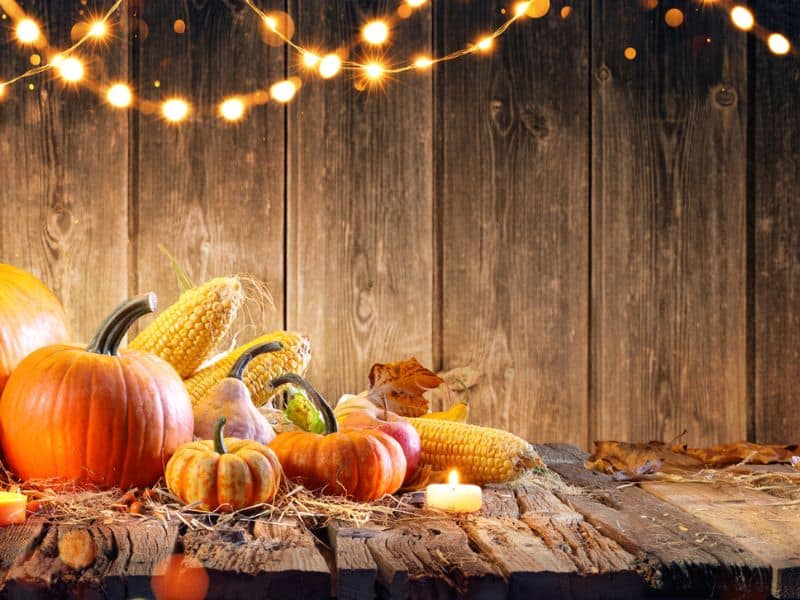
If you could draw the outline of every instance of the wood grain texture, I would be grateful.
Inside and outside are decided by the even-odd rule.
[[[430,366],[432,352],[433,242],[432,165],[432,95],[430,75],[399,74],[386,91],[355,91],[353,72],[346,72],[329,81],[311,77],[289,109],[289,137],[287,324],[311,336],[314,355],[309,377],[323,394],[335,399],[344,392],[356,392],[368,387],[367,375],[371,364],[413,357]],[[292,1],[289,8],[304,42],[314,41],[319,47],[363,57],[368,50],[362,47],[346,48],[362,22],[371,15],[395,10],[395,2],[362,0],[351,2]],[[430,14],[427,8],[397,25],[397,43],[386,51],[393,57],[404,57],[413,51],[423,51],[430,46]]]
[[[731,28],[724,11],[704,10],[691,1],[670,4],[684,9],[685,23],[677,29],[665,26],[663,5],[649,12],[619,3],[592,3],[592,391],[594,439],[669,439],[687,428],[687,443],[702,445],[745,438],[747,430],[746,355],[746,35]],[[629,61],[622,55],[627,45],[637,49],[636,60]]]
[[[777,57],[761,42],[755,42],[755,72],[752,131],[754,155],[752,159],[753,172],[755,281],[754,299],[755,365],[755,441],[783,443],[792,442],[799,438],[800,415],[790,408],[796,402],[800,388],[800,254],[800,171],[797,166],[800,159],[800,69],[796,56]],[[796,48],[800,41],[800,5],[790,0],[761,1],[756,4],[757,21],[770,30],[788,34]]]
[[[797,548],[797,540],[800,535],[800,515],[795,504],[776,498],[765,493],[740,486],[724,485],[711,486],[699,483],[651,482],[642,485],[646,491],[696,517],[715,529],[728,536],[771,567],[771,594],[776,598],[800,598],[800,555]]]
[[[282,327],[284,194],[284,108],[273,103],[254,107],[240,124],[225,123],[216,116],[217,104],[230,95],[255,92],[284,77],[284,49],[269,46],[262,41],[259,20],[239,2],[206,2],[187,0],[179,2],[144,1],[133,25],[137,34],[137,87],[145,97],[160,101],[177,95],[193,102],[190,122],[176,126],[165,123],[156,115],[135,115],[137,140],[132,150],[136,157],[137,194],[132,204],[132,259],[136,270],[130,286],[137,291],[157,291],[162,309],[177,298],[179,290],[170,263],[157,247],[164,244],[198,284],[216,275],[249,274],[269,285],[277,310],[262,316],[253,305],[248,319],[239,319],[233,326],[243,342],[270,329]],[[178,19],[185,21],[186,33],[176,34],[173,23]]]
[[[6,88],[0,111],[0,261],[31,271],[55,291],[71,317],[74,339],[88,342],[101,320],[127,293],[128,122],[126,113],[112,111],[87,90],[66,86],[49,74],[40,75]],[[87,8],[75,3],[37,0],[24,3],[24,9],[38,19],[52,46],[63,47],[70,44],[70,28],[75,21],[86,17]],[[123,14],[112,45],[85,53],[87,75],[100,84],[116,77],[125,79],[128,73],[126,19]],[[12,30],[4,20],[0,33],[0,81],[29,69],[33,49],[21,49],[12,38]]]
[[[445,369],[470,364],[485,373],[471,406],[474,423],[502,427],[531,440],[562,440],[587,444],[588,249],[589,245],[588,178],[588,4],[577,3],[566,21],[553,9],[545,18],[523,20],[508,31],[491,55],[470,57],[437,68],[437,85],[441,156],[437,176],[441,239],[441,367]],[[472,41],[505,18],[500,12],[507,2],[472,3],[468,10],[459,3],[440,3],[436,38],[439,52],[450,51]]]

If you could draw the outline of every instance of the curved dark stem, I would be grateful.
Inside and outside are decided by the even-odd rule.
[[[242,380],[243,374],[245,369],[252,359],[261,354],[283,350],[283,343],[277,342],[270,342],[257,345],[245,351],[236,361],[232,367],[227,377]]]
[[[155,311],[157,304],[157,297],[153,291],[127,300],[121,304],[103,321],[94,337],[87,347],[87,351],[100,354],[116,355],[120,344],[128,330],[136,320],[145,315]]]
[[[328,402],[312,387],[308,381],[296,374],[288,373],[277,377],[270,382],[270,386],[274,389],[286,384],[292,384],[304,389],[312,401],[322,413],[327,434],[338,432],[338,425],[332,409]]]
[[[213,442],[214,444],[214,451],[219,454],[224,454],[228,452],[224,442],[223,429],[227,421],[225,417],[220,417],[216,422],[214,430]]]

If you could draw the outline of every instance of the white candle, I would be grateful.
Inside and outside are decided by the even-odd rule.
[[[444,511],[465,513],[479,511],[482,505],[482,492],[480,487],[476,485],[458,484],[458,472],[454,470],[449,473],[448,484],[432,484],[426,487],[425,503],[427,507],[439,509]]]

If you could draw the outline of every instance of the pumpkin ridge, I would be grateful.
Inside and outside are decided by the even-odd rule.
[[[60,377],[55,399],[54,405],[49,412],[50,422],[48,430],[53,431],[59,431],[58,435],[52,436],[58,444],[60,441],[60,447],[56,449],[51,447],[51,451],[55,450],[55,456],[50,459],[55,458],[55,462],[58,470],[63,472],[64,466],[62,462],[62,457],[69,455],[64,448],[65,443],[63,429],[60,422],[54,427],[53,422],[63,409],[65,390],[65,384],[71,372],[79,360],[79,354],[76,352],[72,360],[64,371],[62,376]]]

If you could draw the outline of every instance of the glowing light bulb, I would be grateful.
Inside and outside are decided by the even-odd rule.
[[[24,18],[18,22],[15,28],[15,36],[20,43],[31,44],[37,41],[40,36],[40,28],[36,22],[29,18]]]
[[[767,39],[767,44],[770,51],[777,55],[785,55],[790,51],[791,47],[789,40],[786,37],[779,33],[771,33]]]
[[[367,78],[373,81],[381,79],[385,71],[385,67],[379,63],[375,62],[370,62],[363,66],[364,73]]]
[[[490,50],[492,48],[494,39],[490,36],[488,36],[483,38],[477,42],[476,47],[480,50],[485,52]]]
[[[379,20],[368,22],[362,29],[362,38],[367,42],[373,45],[381,45],[387,41],[389,34],[389,29],[387,24],[383,21]]]
[[[128,85],[121,83],[116,83],[109,87],[106,94],[106,100],[113,106],[120,108],[125,108],[131,105],[133,99],[131,90]]]
[[[310,68],[315,68],[320,61],[320,57],[312,52],[304,51],[303,54],[303,61],[304,65]]]
[[[282,103],[287,103],[293,99],[298,89],[296,83],[291,80],[285,80],[283,81],[277,82],[270,87],[270,95],[275,100]]]
[[[748,8],[738,5],[740,6],[734,6],[730,11],[730,16],[731,20],[736,27],[742,30],[747,31],[751,30],[754,26],[755,22],[753,14]]]
[[[414,63],[414,66],[419,69],[424,69],[428,68],[432,66],[433,62],[431,58],[425,56],[421,56],[416,59]]]
[[[162,115],[168,122],[177,123],[183,121],[188,116],[189,110],[189,106],[187,102],[179,98],[172,98],[165,101],[162,105]]]
[[[60,77],[65,81],[74,83],[79,81],[83,78],[84,72],[84,67],[81,61],[75,57],[61,57],[57,65]]]
[[[234,122],[243,118],[245,111],[245,104],[240,98],[235,97],[224,100],[219,107],[219,113],[222,118],[230,122]]]
[[[7,84],[0,82],[0,100],[1,100],[5,97],[6,93],[6,85]]]
[[[90,25],[88,31],[89,36],[97,39],[104,38],[108,31],[107,27],[105,22],[101,20],[97,20]]]
[[[528,1],[524,1],[522,2],[518,2],[514,7],[514,16],[518,18],[523,17],[526,13],[531,3]]]
[[[263,20],[268,29],[272,31],[276,31],[278,26],[278,21],[273,17],[268,15],[264,16]]]
[[[406,0],[406,4],[412,8],[416,8],[422,6],[428,0]]]
[[[323,57],[319,63],[319,70],[320,76],[326,79],[331,78],[339,72],[341,68],[341,59],[335,54],[329,54]]]

